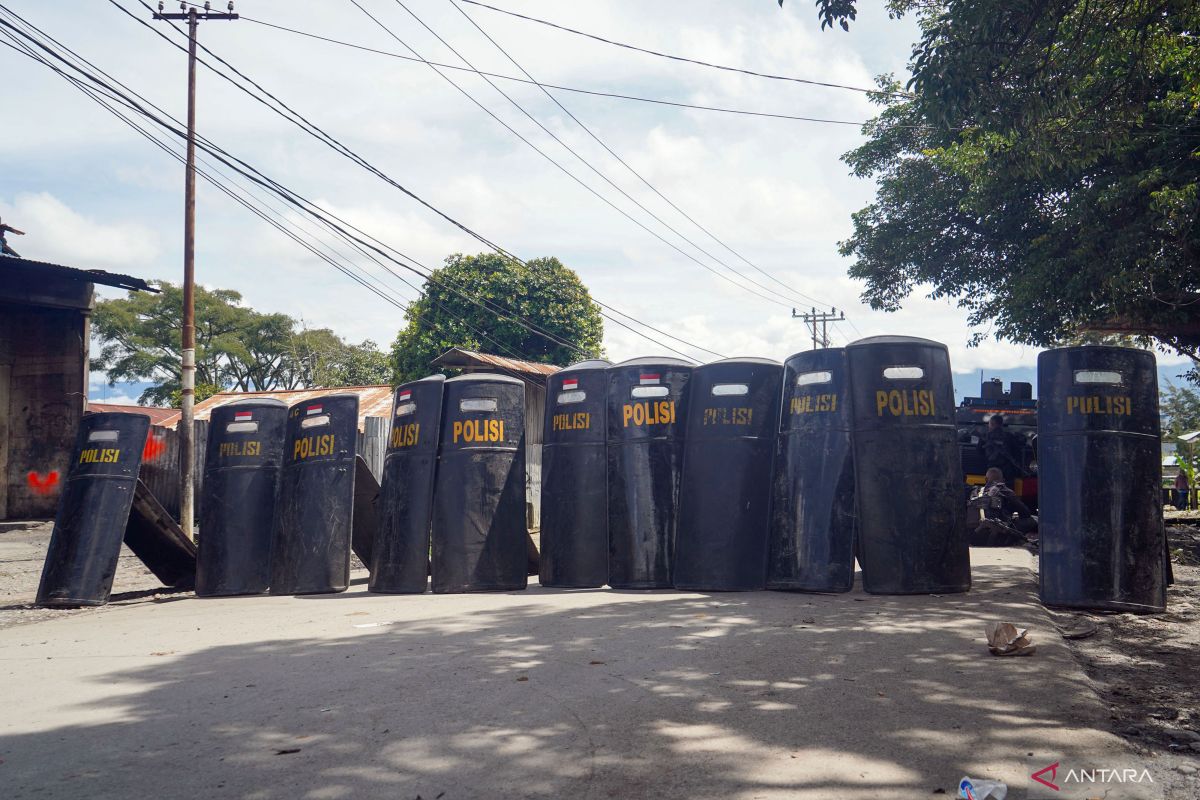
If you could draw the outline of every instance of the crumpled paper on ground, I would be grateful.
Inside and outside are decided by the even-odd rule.
[[[1011,623],[1005,622],[994,622],[988,624],[986,629],[989,651],[995,656],[1026,656],[1031,655],[1037,650],[1028,636],[1028,629],[1019,629]]]

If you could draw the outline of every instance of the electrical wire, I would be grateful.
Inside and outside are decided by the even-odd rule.
[[[490,35],[454,0],[447,1],[464,17],[490,42],[523,74],[532,82],[540,87],[542,92],[572,120],[631,174],[685,219],[730,253],[777,284],[789,293],[810,302],[823,302],[795,290],[749,260],[717,236],[708,228],[697,221],[663,193],[635,169],[557,99],[554,95],[539,84],[533,77],[513,56]],[[702,250],[717,262],[738,274],[743,274]],[[763,286],[753,281],[757,286]]]
[[[496,252],[521,264],[525,263],[512,254],[444,214],[400,185],[384,173],[293,109],[273,94],[201,43],[197,43],[199,48],[276,103],[278,108],[265,101],[202,58],[197,59],[200,63],[244,93],[294,124],[335,150],[433,210]],[[114,0],[109,0],[110,4],[181,51],[187,51],[184,47],[172,41],[158,29],[135,16]],[[609,320],[641,337],[682,355],[678,350],[643,333],[608,315],[603,315]],[[716,352],[671,335],[674,340],[682,342],[693,349],[718,355]],[[656,330],[630,315],[622,314],[649,329]],[[182,36],[188,35],[173,23],[170,27]],[[153,13],[153,9],[143,0],[137,0],[142,6]],[[609,305],[596,301],[603,308],[613,309]]]
[[[822,87],[846,90],[862,93],[893,96],[912,97],[910,93],[872,89],[816,80],[759,72],[747,69],[722,65],[661,52],[620,42],[538,18],[500,8],[475,0],[461,0],[463,2],[503,14],[539,24],[621,48],[675,61],[762,78]]]
[[[416,63],[428,63],[443,69],[465,72],[475,72],[480,75],[507,81],[537,86],[553,90],[605,98],[616,99],[687,109],[763,118],[860,127],[868,121],[843,120],[714,106],[633,95],[610,91],[592,90],[524,79],[519,77],[431,61],[427,62],[415,57],[345,41],[240,14],[240,20],[300,36],[352,49]]]
[[[517,138],[536,152],[560,171],[603,202],[643,230],[695,264],[737,287],[766,301],[785,307],[790,305],[774,297],[762,294],[736,281],[701,261],[643,223],[621,208],[573,173],[507,123],[451,78],[436,68],[430,65],[436,73]],[[348,0],[358,9],[415,56],[423,59],[418,52],[397,35],[384,23],[368,11],[356,0]],[[485,78],[493,87],[544,131],[561,144],[561,140],[488,79]],[[454,51],[469,67],[471,63],[464,58],[456,50]],[[447,47],[451,45],[438,37]],[[395,1],[408,11],[399,0]],[[419,18],[413,15],[415,19],[423,25]],[[563,144],[569,151],[574,152],[567,145]]]

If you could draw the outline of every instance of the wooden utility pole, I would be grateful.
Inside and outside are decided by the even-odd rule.
[[[836,308],[831,308],[830,312],[817,312],[814,308],[810,308],[810,312],[800,313],[793,307],[791,317],[803,319],[811,332],[814,351],[817,347],[827,348],[831,345],[828,333],[828,322],[845,321],[844,312],[837,312]],[[818,323],[821,327],[818,335]]]
[[[180,526],[189,538],[194,538],[194,457],[195,451],[194,426],[195,369],[194,270],[195,208],[195,101],[197,36],[199,20],[233,20],[238,18],[231,0],[227,12],[211,12],[209,2],[205,2],[201,11],[194,3],[180,2],[180,13],[163,13],[164,2],[158,2],[158,12],[153,14],[154,20],[187,20],[189,32],[187,98],[187,134],[185,179],[184,262],[181,368],[182,401],[180,431]]]

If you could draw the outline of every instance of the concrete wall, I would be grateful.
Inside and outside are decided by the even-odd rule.
[[[86,282],[47,279],[32,286],[15,279],[0,288],[0,519],[53,518],[66,474],[77,428],[86,407],[88,326],[93,287]]]

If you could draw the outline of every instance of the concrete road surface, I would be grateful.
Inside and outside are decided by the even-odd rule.
[[[551,590],[452,596],[379,596],[366,593],[364,572],[348,594],[297,598],[147,598],[94,613],[23,624],[0,632],[0,798],[257,798],[383,798],[437,800],[472,798],[674,798],[860,800],[956,796],[962,775],[1006,781],[1012,798],[1161,797],[1158,785],[1129,782],[1091,789],[1065,783],[1069,769],[1145,768],[1106,727],[1106,712],[1035,598],[1031,556],[1017,550],[975,550],[975,590],[941,597],[827,596],[776,593],[722,594]],[[1030,658],[989,657],[982,632],[990,619],[1030,626],[1039,650]],[[1027,793],[1030,772],[1056,762],[1059,792]]]

